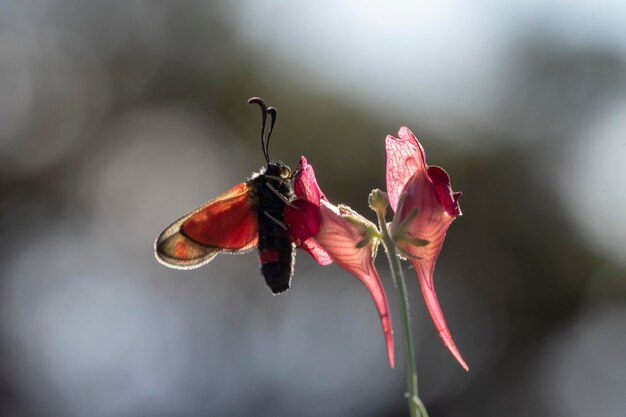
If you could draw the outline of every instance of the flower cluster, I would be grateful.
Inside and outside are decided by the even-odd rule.
[[[389,232],[401,256],[407,259],[414,267],[427,308],[438,332],[444,343],[464,369],[468,369],[450,334],[435,292],[433,277],[436,260],[441,249],[448,228],[454,219],[461,214],[458,202],[461,192],[452,192],[448,174],[440,167],[427,165],[423,148],[408,127],[401,127],[397,138],[387,135],[386,142],[387,163],[386,174],[388,203],[395,214],[390,226]],[[319,264],[326,265],[335,262],[363,282],[372,296],[383,327],[390,364],[394,365],[394,355],[392,329],[387,299],[377,271],[373,263],[381,234],[375,225],[346,206],[335,206],[327,200],[317,183],[312,166],[302,156],[294,185],[294,190],[297,198],[285,212],[285,219],[291,228],[292,239],[303,249],[310,253]]]

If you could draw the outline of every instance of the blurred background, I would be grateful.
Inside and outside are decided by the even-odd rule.
[[[259,110],[245,103],[250,96],[261,96],[280,110],[270,155],[294,166],[300,155],[306,155],[330,201],[346,203],[373,220],[366,203],[369,190],[384,187],[384,137],[406,124],[421,140],[430,163],[448,170],[464,213],[450,228],[435,274],[436,290],[456,343],[471,368],[466,374],[441,343],[424,307],[413,271],[407,268],[421,395],[432,416],[625,416],[626,397],[626,101],[626,4],[616,1],[407,1],[281,2],[265,0],[198,1],[49,1],[1,0],[0,5],[0,371],[0,416],[130,417],[141,416],[406,416],[405,377],[396,294],[383,256],[376,261],[390,300],[396,332],[397,369],[389,369],[378,315],[363,284],[338,267],[318,267],[306,253],[299,253],[291,291],[273,297],[259,272],[256,255],[221,256],[205,267],[191,272],[166,269],[152,257],[153,240],[172,221],[243,180],[264,164],[258,138]]]

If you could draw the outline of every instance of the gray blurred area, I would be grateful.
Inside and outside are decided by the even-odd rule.
[[[465,374],[440,341],[424,307],[413,271],[407,268],[421,395],[432,416],[513,416],[624,417],[626,405],[626,83],[626,7],[620,2],[433,2],[401,2],[141,1],[1,0],[0,5],[0,349],[0,415],[16,417],[265,416],[406,416],[405,377],[396,294],[383,255],[376,261],[390,300],[396,332],[397,369],[389,369],[377,314],[364,285],[336,266],[320,267],[301,251],[291,291],[273,297],[260,275],[256,255],[223,256],[195,271],[172,271],[157,263],[152,254],[153,239],[172,221],[239,182],[264,163],[258,140],[259,112],[245,101],[259,95],[280,110],[270,152],[292,166],[305,154],[330,201],[346,203],[373,220],[366,203],[369,190],[384,187],[384,137],[406,124],[422,140],[430,164],[441,165],[449,172],[464,213],[451,227],[435,273],[436,290],[455,340],[471,369]]]

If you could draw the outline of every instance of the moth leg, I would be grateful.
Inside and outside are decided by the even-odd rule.
[[[302,211],[302,209],[293,205],[290,200],[274,187],[271,183],[267,182],[266,181],[266,186],[281,199],[284,203],[290,207],[299,211]]]
[[[273,216],[266,211],[264,211],[264,214],[278,225],[285,230],[289,230],[289,228],[287,224]]]

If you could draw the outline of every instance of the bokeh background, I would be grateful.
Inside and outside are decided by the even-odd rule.
[[[471,370],[465,374],[441,343],[426,312],[413,271],[407,268],[421,395],[432,416],[624,416],[626,412],[626,34],[626,6],[620,1],[327,1],[141,1],[2,0],[0,10],[0,416],[132,417],[137,416],[408,416],[396,294],[383,256],[377,262],[395,318],[397,369],[388,369],[382,333],[374,306],[361,282],[335,266],[321,267],[300,252],[291,292],[273,297],[259,273],[256,255],[222,256],[198,271],[175,271],[158,264],[151,253],[154,239],[170,222],[237,183],[264,164],[258,141],[259,111],[245,102],[258,95],[280,109],[270,155],[293,165],[303,153],[315,167],[318,179],[331,201],[342,202],[373,218],[366,205],[371,188],[384,188],[384,136],[407,124],[424,143],[429,163],[446,167],[455,190],[461,190],[463,215],[451,227],[436,270],[436,288],[451,331]]]

